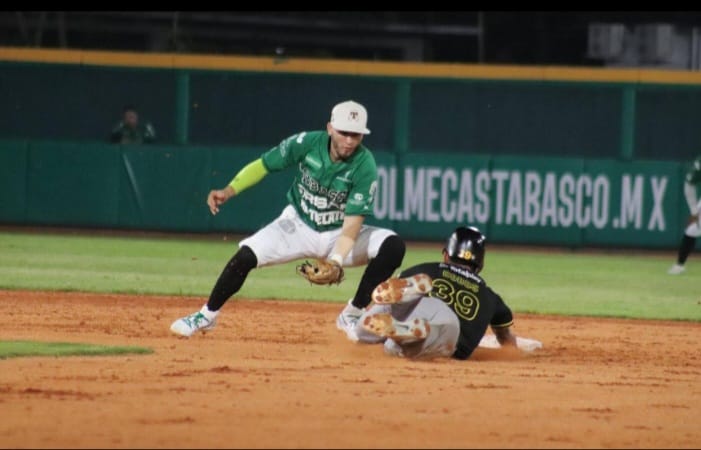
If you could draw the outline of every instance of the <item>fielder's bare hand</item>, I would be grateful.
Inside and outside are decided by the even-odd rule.
[[[211,190],[208,196],[207,200],[207,204],[212,214],[215,215],[219,212],[219,206],[226,202],[230,198],[235,195],[235,190],[230,186],[228,186],[223,189],[219,190]]]

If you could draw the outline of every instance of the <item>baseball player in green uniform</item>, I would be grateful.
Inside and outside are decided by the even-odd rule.
[[[450,236],[443,251],[443,261],[419,264],[402,271],[398,278],[391,278],[377,286],[372,295],[375,304],[366,311],[358,322],[356,331],[360,342],[371,343],[383,342],[386,353],[397,356],[412,358],[451,357],[462,360],[467,359],[481,343],[488,325],[492,329],[499,345],[510,345],[529,351],[543,346],[539,341],[515,336],[510,330],[513,323],[512,312],[499,295],[490,288],[479,274],[484,264],[486,237],[475,227],[458,227]]]
[[[668,270],[668,274],[677,275],[685,271],[685,264],[688,257],[695,246],[696,240],[701,234],[701,217],[699,213],[701,209],[701,199],[697,199],[697,186],[701,185],[701,155],[694,160],[685,177],[684,188],[684,193],[690,212],[686,227],[678,249],[677,262]]]
[[[288,204],[277,218],[254,234],[242,240],[236,253],[226,265],[213,288],[207,302],[200,310],[173,322],[170,329],[175,334],[188,337],[197,331],[204,331],[214,328],[221,307],[233,295],[238,292],[252,269],[309,257],[325,259],[340,266],[355,266],[367,264],[355,294],[338,316],[337,327],[346,333],[349,339],[356,340],[355,325],[363,310],[371,301],[370,295],[375,287],[390,276],[401,265],[405,252],[405,243],[393,230],[365,225],[364,218],[372,214],[377,186],[376,162],[370,150],[362,144],[363,137],[371,132],[367,127],[367,111],[362,105],[353,101],[346,101],[335,105],[325,130],[300,132],[287,138],[239,171],[226,187],[209,192],[207,203],[212,214],[217,214],[222,204],[257,183],[266,175],[293,166],[298,169],[287,195]]]

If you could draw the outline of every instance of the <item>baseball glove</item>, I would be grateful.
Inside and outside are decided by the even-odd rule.
[[[311,262],[306,261],[296,267],[296,272],[306,279],[311,283],[321,285],[340,284],[344,277],[344,271],[342,267],[334,261],[321,259],[317,259]]]

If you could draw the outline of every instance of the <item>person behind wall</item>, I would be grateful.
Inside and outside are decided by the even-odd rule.
[[[123,110],[123,114],[122,118],[113,128],[110,135],[110,142],[122,144],[136,144],[151,143],[155,142],[156,134],[154,127],[150,122],[140,123],[138,111],[133,105],[127,105]]]
[[[684,182],[684,193],[690,212],[682,238],[678,248],[676,263],[668,269],[668,273],[672,275],[678,275],[685,271],[685,264],[688,257],[694,248],[698,237],[701,236],[701,199],[697,198],[697,186],[701,185],[701,156],[698,156],[693,162],[686,174]]]

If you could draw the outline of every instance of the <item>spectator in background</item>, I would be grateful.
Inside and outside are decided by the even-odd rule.
[[[667,272],[672,275],[677,275],[684,272],[686,260],[694,248],[698,237],[701,236],[701,217],[700,213],[701,205],[701,200],[697,198],[696,186],[701,185],[701,155],[694,160],[685,177],[684,188],[684,193],[690,212],[682,238],[678,248],[677,261]]]
[[[129,144],[153,143],[156,138],[155,130],[151,123],[147,122],[143,125],[139,123],[139,116],[137,111],[134,106],[128,105],[124,108],[122,120],[115,125],[110,134],[110,142],[114,143]]]

